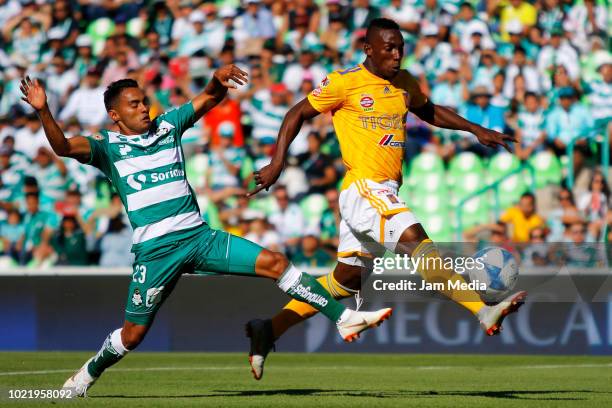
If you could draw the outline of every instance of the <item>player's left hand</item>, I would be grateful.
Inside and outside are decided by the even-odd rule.
[[[481,144],[493,148],[500,146],[504,147],[508,152],[512,153],[508,142],[517,142],[516,138],[512,136],[501,133],[494,130],[488,129],[480,126],[473,132]]]
[[[248,74],[233,64],[229,64],[220,68],[215,71],[213,75],[221,84],[227,88],[237,88],[237,85],[245,85],[248,81]]]

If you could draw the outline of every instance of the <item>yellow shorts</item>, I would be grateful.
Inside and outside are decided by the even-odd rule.
[[[365,179],[356,181],[340,193],[339,200],[341,218],[339,234],[338,261],[351,265],[363,266],[362,257],[382,256],[386,249],[394,251],[403,232],[412,225],[419,223],[415,216],[398,196],[398,184],[394,181],[388,181],[380,183]]]

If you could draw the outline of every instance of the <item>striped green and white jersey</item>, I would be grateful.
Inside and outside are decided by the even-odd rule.
[[[181,135],[194,123],[194,111],[191,101],[177,108],[161,115],[154,120],[150,131],[146,134],[135,136],[126,136],[115,132],[104,130],[100,134],[90,138],[91,152],[90,164],[100,169],[111,181],[120,196],[133,229],[133,242],[132,251],[148,251],[173,241],[190,238],[203,223],[195,195],[186,178],[185,165],[181,143]]]

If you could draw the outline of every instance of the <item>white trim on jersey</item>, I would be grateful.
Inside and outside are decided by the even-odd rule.
[[[136,228],[133,233],[133,244],[138,244],[167,234],[173,232],[188,229],[203,224],[203,221],[199,213],[195,211],[166,218],[160,221]]]
[[[128,212],[135,211],[152,205],[157,204],[173,199],[190,195],[191,191],[184,179],[149,188],[130,194],[126,196]]]
[[[114,165],[121,177],[136,173],[145,170],[149,170],[168,165],[181,162],[183,161],[179,146],[174,148],[162,150],[154,154],[139,156],[114,162]]]

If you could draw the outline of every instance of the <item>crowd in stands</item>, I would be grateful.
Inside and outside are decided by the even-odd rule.
[[[329,115],[321,115],[305,124],[290,149],[290,161],[276,188],[249,200],[243,194],[253,186],[252,171],[269,163],[283,117],[290,107],[318,86],[329,71],[355,66],[364,60],[365,28],[374,17],[389,17],[400,25],[406,46],[402,66],[413,74],[434,103],[450,107],[475,123],[517,136],[513,154],[523,161],[544,150],[566,157],[568,145],[578,138],[573,159],[577,183],[571,191],[559,184],[543,199],[527,194],[490,223],[465,228],[464,238],[471,241],[484,232],[517,242],[559,241],[576,242],[610,240],[610,169],[594,170],[601,154],[601,144],[590,142],[608,134],[612,108],[612,58],[609,40],[611,28],[607,1],[598,0],[351,0],[219,0],[213,3],[194,0],[146,1],[40,0],[0,0],[0,241],[4,264],[129,266],[134,256],[129,251],[131,230],[118,197],[96,168],[54,156],[35,113],[20,98],[19,81],[25,74],[39,79],[46,86],[50,109],[67,136],[95,134],[100,128],[112,128],[103,103],[103,91],[110,82],[127,77],[136,79],[149,97],[152,117],[186,102],[203,89],[215,68],[233,62],[249,73],[250,84],[237,89],[182,136],[189,178],[198,195],[203,215],[212,226],[221,227],[272,249],[284,251],[299,265],[322,266],[334,263],[338,220],[338,184],[345,172]],[[498,152],[479,145],[472,135],[434,128],[408,115],[406,157],[409,161],[422,152],[433,152],[447,162],[462,152],[473,152],[486,161]]]

